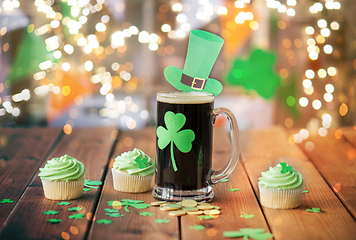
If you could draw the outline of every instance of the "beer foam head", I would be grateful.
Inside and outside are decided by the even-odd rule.
[[[157,101],[165,103],[178,104],[194,104],[205,103],[209,103],[214,101],[214,95],[204,92],[160,92],[158,93],[157,94]]]

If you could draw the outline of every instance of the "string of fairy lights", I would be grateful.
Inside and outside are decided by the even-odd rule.
[[[38,72],[33,75],[34,81],[39,81],[51,75],[53,71],[60,69],[66,72],[74,69],[78,69],[89,75],[91,83],[100,87],[98,92],[105,97],[107,104],[98,114],[110,118],[116,118],[127,110],[137,112],[141,110],[140,115],[144,118],[149,117],[146,109],[138,109],[138,105],[133,102],[132,98],[121,101],[115,100],[114,90],[123,87],[126,93],[130,94],[135,92],[140,81],[131,73],[134,66],[131,62],[122,63],[114,61],[109,64],[110,68],[99,66],[102,60],[113,54],[125,53],[128,47],[127,43],[135,35],[139,43],[147,45],[149,50],[161,56],[174,54],[175,50],[174,46],[166,44],[165,39],[179,39],[186,38],[192,27],[187,13],[192,9],[188,2],[184,3],[172,1],[159,5],[159,14],[165,14],[170,11],[177,14],[173,22],[163,21],[159,33],[150,32],[126,22],[122,25],[122,29],[114,32],[110,26],[111,17],[108,4],[103,0],[62,0],[70,10],[70,14],[66,15],[55,11],[55,0],[35,0],[34,5],[39,13],[43,14],[49,21],[41,26],[35,26],[31,23],[27,28],[27,32],[33,32],[38,36],[44,37],[47,50],[51,52],[55,61],[48,60],[40,63]],[[335,82],[338,78],[337,66],[328,66],[327,68],[313,69],[306,69],[301,82],[305,96],[300,96],[298,100],[289,98],[289,103],[294,102],[304,108],[310,105],[317,111],[324,109],[332,110],[335,106]],[[332,11],[341,9],[340,2],[332,0],[320,0],[312,3],[309,8],[310,14],[314,14],[317,20],[314,26],[306,26],[305,31],[307,38],[305,45],[310,61],[317,61],[322,54],[330,55],[335,54],[334,46],[328,39],[340,28],[340,24],[336,21],[329,22],[320,16],[322,11]],[[28,88],[11,96],[11,100],[1,101],[0,116],[11,113],[14,117],[21,115],[21,110],[17,107],[17,103],[29,100],[34,94],[41,97],[51,94],[62,94],[66,96],[70,90],[68,86],[59,87],[53,82],[46,83],[34,88],[32,93]],[[307,127],[291,137],[291,141],[299,143],[308,137],[313,125],[321,136],[325,136],[332,125],[333,116],[325,112],[320,115],[320,126],[312,118]],[[236,8],[242,10],[234,17],[235,24],[248,24],[251,29],[255,31],[259,29],[259,24],[252,12],[243,10],[248,6],[256,6],[263,1],[238,0],[233,3]],[[194,19],[206,23],[213,19],[214,14],[218,16],[228,14],[229,9],[224,6],[215,6],[207,0],[199,0]],[[297,16],[297,0],[289,0],[283,1],[265,0],[267,8],[275,10],[289,17]],[[88,34],[83,30],[87,27],[89,18],[96,13],[102,13],[100,20],[95,25],[95,33]],[[10,12],[20,7],[20,2],[16,0],[4,0],[0,11]],[[320,99],[312,99],[315,82],[320,80],[325,84],[325,92]],[[79,61],[79,67],[69,58],[77,53],[81,56],[86,55],[94,56],[98,59],[82,58],[86,61]],[[341,116],[347,115],[348,110],[346,102],[342,102],[338,111]],[[137,126],[134,120],[126,117],[124,122],[131,130]],[[124,3],[118,3],[112,11],[122,12],[125,8]],[[70,42],[65,40],[61,31],[68,31],[70,35]],[[294,124],[292,118],[287,118],[285,123],[286,127],[290,127]],[[9,43],[2,43],[3,52],[8,49]],[[7,33],[7,29],[2,28],[0,32],[2,37]],[[0,84],[0,92],[10,84]],[[111,41],[104,41],[109,37]]]

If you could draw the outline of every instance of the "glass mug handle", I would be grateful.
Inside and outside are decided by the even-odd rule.
[[[239,136],[239,132],[237,122],[233,114],[226,108],[215,108],[212,113],[213,121],[214,123],[216,117],[221,114],[225,115],[229,121],[230,125],[231,145],[231,152],[230,159],[227,164],[222,170],[216,171],[213,170],[212,174],[209,181],[210,184],[215,184],[220,182],[225,179],[227,179],[232,172],[235,168],[237,164],[239,158],[240,152]]]

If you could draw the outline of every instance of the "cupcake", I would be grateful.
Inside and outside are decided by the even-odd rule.
[[[115,161],[112,168],[113,180],[114,189],[118,191],[124,192],[137,193],[145,192],[149,191],[151,185],[151,181],[154,173],[154,163],[148,155],[147,155],[141,150],[135,148],[134,150],[123,153],[119,156],[115,158]]]
[[[59,158],[55,158],[48,160],[44,168],[39,168],[40,172],[38,175],[41,179],[44,190],[45,197],[49,199],[56,200],[69,200],[78,198],[82,196],[84,184],[84,180],[85,166],[81,162],[74,158],[67,155],[65,155]]]
[[[259,178],[259,182],[260,200],[263,206],[275,209],[286,209],[295,208],[300,205],[303,191],[303,176],[286,163],[282,162],[274,167],[270,167],[268,171],[261,173],[262,177]]]

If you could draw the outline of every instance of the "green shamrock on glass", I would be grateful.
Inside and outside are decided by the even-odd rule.
[[[183,199],[193,199],[199,201],[203,200],[207,201],[212,199],[214,195],[211,185],[221,182],[227,179],[235,167],[238,160],[239,153],[238,134],[237,123],[232,113],[227,108],[213,108],[214,97],[211,93],[197,92],[162,92],[157,94],[157,120],[156,139],[157,143],[155,165],[156,163],[155,185],[152,193],[155,198],[163,200],[175,201],[179,201]],[[219,171],[212,170],[212,150],[213,126],[216,117],[223,113],[230,121],[232,141],[232,151],[231,158],[225,168]]]
[[[175,114],[171,111],[167,111],[164,116],[164,121],[166,125],[167,129],[161,126],[160,125],[157,129],[158,147],[162,150],[166,148],[169,143],[170,145],[170,151],[172,164],[174,171],[178,170],[175,160],[174,155],[174,144],[181,152],[186,153],[190,151],[192,147],[192,141],[194,140],[195,136],[194,132],[190,129],[180,130],[184,125],[186,121],[186,117],[180,113]]]

